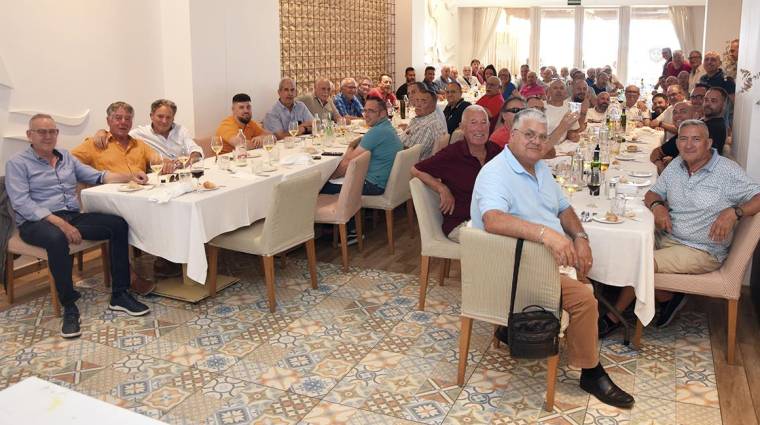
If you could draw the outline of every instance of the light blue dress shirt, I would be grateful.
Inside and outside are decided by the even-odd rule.
[[[672,226],[671,238],[685,245],[708,252],[721,262],[725,260],[734,232],[723,242],[714,242],[709,237],[710,229],[720,213],[727,208],[738,206],[748,201],[760,192],[760,185],[754,182],[738,164],[727,158],[720,156],[714,148],[712,157],[708,163],[691,176],[682,157],[676,157],[666,168],[650,190],[666,200],[672,210],[670,214]]]
[[[277,100],[270,111],[265,115],[264,124],[265,129],[273,133],[282,132],[287,132],[290,121],[296,121],[300,124],[313,120],[313,116],[304,103],[296,100],[291,111],[278,100]]]
[[[6,164],[5,184],[8,196],[15,213],[17,227],[27,221],[40,221],[52,213],[63,210],[72,211],[80,211],[80,206],[76,194],[77,183],[82,182],[90,184],[97,184],[101,182],[105,173],[83,164],[66,150],[56,149],[54,152],[59,159],[54,169],[49,162],[38,155],[30,145],[27,149],[13,156]]]
[[[526,171],[507,147],[497,156],[483,166],[475,182],[470,211],[473,227],[484,229],[482,217],[485,212],[495,210],[512,215],[523,220],[542,225],[564,234],[558,215],[570,206],[560,187],[553,178],[551,171],[544,161],[538,161],[535,166],[535,177]]]

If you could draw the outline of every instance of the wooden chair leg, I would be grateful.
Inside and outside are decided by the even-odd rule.
[[[547,359],[547,388],[545,406],[545,410],[548,412],[553,412],[553,408],[555,396],[555,389],[558,365],[559,361],[559,354],[552,356]]]
[[[355,227],[357,236],[358,248],[359,252],[362,252],[364,247],[363,238],[363,217],[360,208],[355,215]]]
[[[333,230],[332,247],[335,248],[333,249],[338,248],[339,239],[338,232],[338,228],[336,225],[332,225]]]
[[[56,317],[62,317],[61,310],[61,305],[58,298],[58,295],[54,280],[49,268],[47,270],[51,293],[51,300],[53,307],[54,313]]]
[[[459,358],[457,378],[457,385],[462,386],[464,385],[468,354],[470,343],[473,319],[468,317],[462,316],[461,319],[461,325],[459,341]]]
[[[636,349],[641,348],[641,340],[643,333],[643,329],[644,327],[642,322],[638,319],[637,318],[636,328],[634,334],[633,341],[633,345]]]
[[[275,277],[274,256],[263,256],[262,259],[264,267],[265,278],[268,302],[271,314],[275,312],[276,308],[275,287]]]
[[[342,260],[343,272],[348,272],[348,256],[347,231],[347,227],[345,223],[338,225],[340,240],[340,244]]]
[[[410,237],[414,239],[416,232],[414,224],[414,217],[415,217],[413,200],[409,198],[406,202],[407,217]]]
[[[428,285],[429,275],[429,270],[430,256],[420,256],[420,289],[418,309],[423,311],[425,308],[426,293]]]
[[[209,297],[214,297],[217,293],[218,271],[218,258],[219,248],[210,244],[206,244],[206,250],[208,265],[208,288],[207,288]]]
[[[388,244],[389,253],[394,254],[393,226],[393,209],[385,211],[386,224],[386,228]]]
[[[81,251],[76,254],[77,265],[77,269],[80,274],[83,270],[83,260],[84,262],[83,256],[84,252],[82,251]]]
[[[451,263],[451,259],[443,259],[443,262],[439,279],[439,286],[443,286],[444,285],[445,277],[447,277],[448,276]]]
[[[14,269],[13,254],[6,251],[5,270],[6,295],[8,299],[8,302],[11,306],[14,302],[15,295],[14,286]]]
[[[314,290],[318,288],[317,277],[316,258],[315,241],[313,238],[305,242],[309,270],[311,282],[311,286]]]
[[[729,365],[733,365],[735,361],[736,332],[738,308],[738,300],[728,300],[728,314],[727,335],[728,333],[727,342],[727,361]]]
[[[103,281],[105,288],[111,288],[111,279],[110,256],[109,247],[108,242],[100,245],[100,251],[103,273]]]

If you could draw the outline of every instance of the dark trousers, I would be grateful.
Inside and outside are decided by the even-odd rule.
[[[79,230],[83,239],[90,240],[108,240],[109,244],[112,290],[114,294],[126,291],[130,285],[130,277],[128,253],[128,224],[123,218],[114,215],[97,213],[82,213],[66,211],[53,212]],[[22,240],[29,244],[41,247],[47,251],[49,268],[55,282],[60,304],[65,307],[73,305],[80,297],[79,292],[74,289],[72,279],[73,260],[69,253],[69,243],[64,233],[56,226],[46,220],[32,222],[25,222],[19,228],[19,234]]]
[[[362,191],[362,195],[372,196],[381,195],[384,193],[385,189],[365,180]],[[339,184],[334,184],[328,181],[323,187],[320,191],[320,193],[325,194],[339,194],[343,186]]]

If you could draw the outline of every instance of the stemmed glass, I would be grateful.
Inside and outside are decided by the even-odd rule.
[[[271,167],[272,163],[271,159],[272,151],[275,147],[276,139],[273,135],[266,135],[264,138],[263,143],[263,147],[267,152],[267,158],[268,166]]]
[[[298,134],[299,130],[299,126],[297,121],[294,120],[289,122],[288,129],[289,134],[293,137],[294,137]]]
[[[149,159],[150,163],[150,167],[154,174],[156,179],[156,183],[160,185],[161,181],[160,178],[160,174],[163,168],[164,164],[164,160],[162,155],[158,152],[154,152]]]
[[[312,134],[314,135],[314,139],[312,141],[315,147],[321,145],[321,138],[324,133],[324,128],[325,124],[318,118],[315,118],[312,125]]]
[[[187,146],[183,145],[180,149],[179,153],[176,158],[180,161],[181,168],[185,168],[187,167],[190,156],[190,152]]]
[[[220,153],[223,149],[223,142],[221,136],[212,136],[211,141],[211,148],[212,150],[215,154],[215,163],[218,163],[218,157]]]

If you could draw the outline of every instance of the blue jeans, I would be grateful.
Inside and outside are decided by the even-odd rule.
[[[112,292],[115,294],[126,291],[130,285],[130,277],[128,251],[128,224],[123,218],[114,215],[98,213],[83,213],[68,211],[53,212],[79,230],[83,240],[109,240],[110,263],[112,282]],[[72,279],[73,260],[69,253],[69,243],[65,235],[58,227],[44,219],[39,221],[28,221],[19,226],[19,235],[23,241],[29,244],[41,247],[47,251],[49,268],[57,290],[60,304],[66,307],[73,305],[80,297],[80,293],[74,289]]]
[[[366,180],[365,179],[362,191],[362,195],[372,196],[381,195],[385,192],[385,188],[376,185]],[[320,191],[320,193],[325,194],[339,194],[342,188],[342,185],[330,183],[328,180]]]

